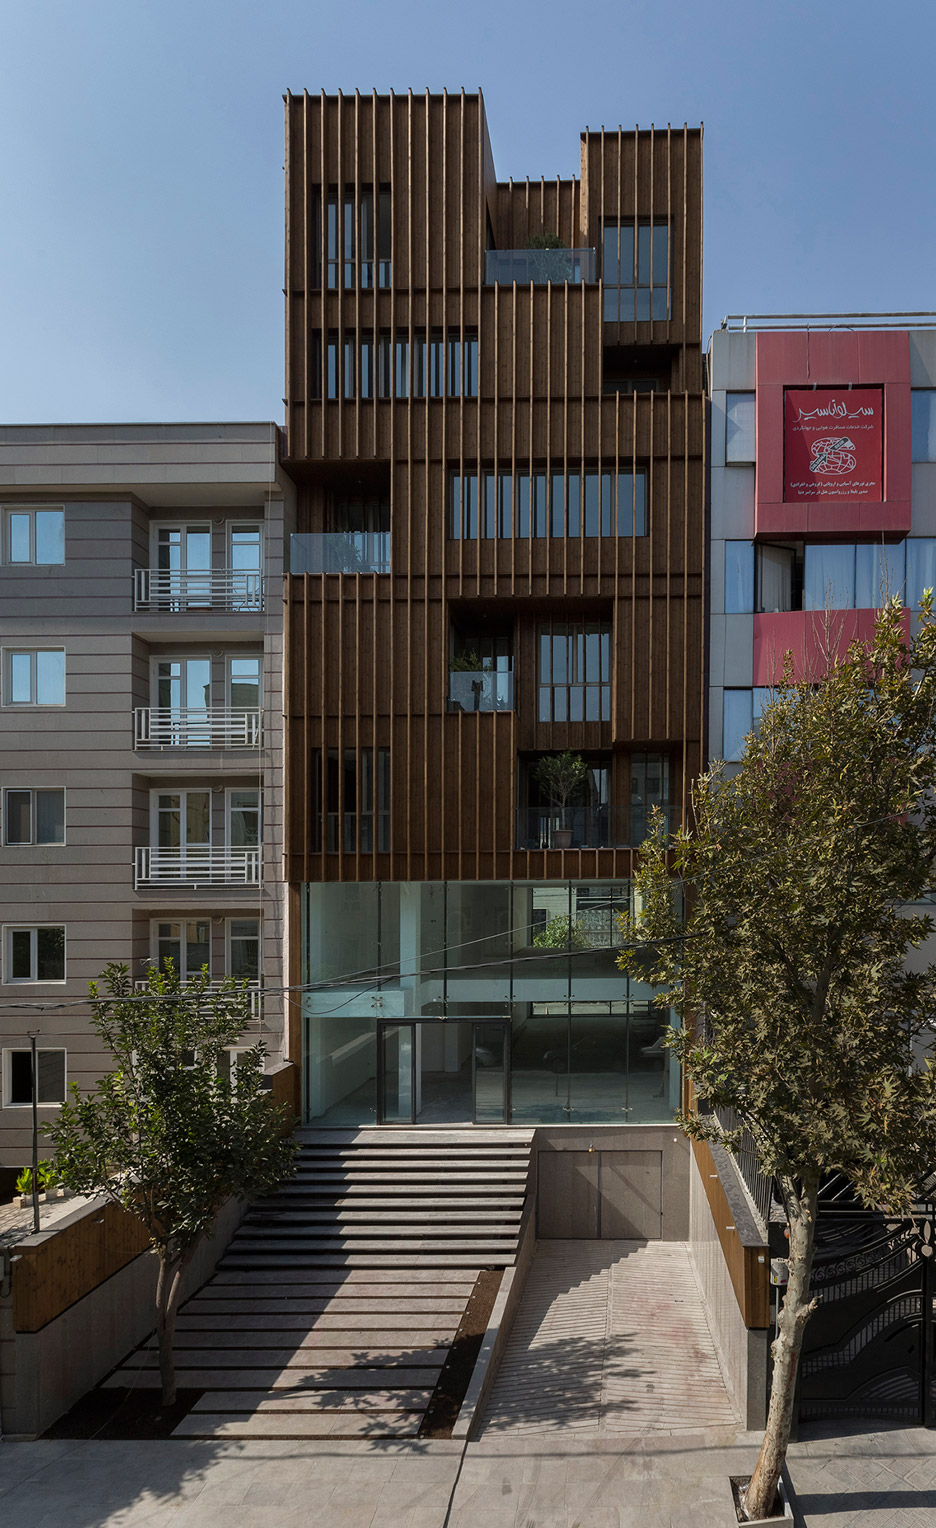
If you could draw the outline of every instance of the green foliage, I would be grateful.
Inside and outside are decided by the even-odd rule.
[[[112,1056],[115,1068],[100,1079],[96,1093],[82,1099],[75,1086],[48,1133],[55,1149],[55,1167],[64,1185],[80,1193],[103,1193],[144,1222],[154,1247],[173,1262],[187,1257],[211,1227],[219,1209],[229,1197],[244,1201],[268,1190],[290,1171],[296,1148],[282,1133],[288,1122],[262,1088],[264,1053],[261,1043],[239,1053],[234,1085],[225,1071],[225,1048],[237,1043],[250,1021],[247,986],[230,980],[214,987],[205,972],[182,983],[169,961],[163,971],[151,966],[146,989],[135,991],[126,966],[111,964],[90,988],[93,1027]]]
[[[588,774],[588,767],[580,755],[570,750],[565,750],[557,754],[545,755],[539,760],[534,769],[534,777],[553,807],[564,812],[570,803],[583,793]]]
[[[568,247],[556,232],[544,231],[532,236],[529,240],[526,247],[530,249],[543,250],[564,249]]]
[[[452,656],[450,666],[451,671],[470,672],[483,672],[489,665],[475,648]]]
[[[936,627],[929,598],[910,648],[903,641],[899,600],[882,609],[870,653],[855,643],[816,685],[783,680],[747,745],[739,771],[730,779],[718,764],[699,780],[694,793],[695,831],[680,833],[668,847],[661,818],[645,844],[636,883],[639,914],[624,929],[633,938],[652,941],[652,980],[686,1025],[667,1034],[701,1100],[734,1109],[755,1137],[766,1172],[779,1174],[785,1196],[837,1169],[848,1175],[866,1203],[898,1213],[910,1208],[914,1183],[931,1170],[936,1156],[936,1074],[930,1064],[910,1065],[911,1051],[930,1051],[936,991],[936,968],[908,971],[903,961],[934,931],[931,917],[905,913],[933,882],[936,839]],[[673,914],[670,875],[684,879],[695,899],[684,933]],[[693,1113],[680,1121],[693,1137],[722,1139],[711,1122]],[[636,970],[641,951],[624,952],[621,967]]]
[[[560,949],[582,949],[588,947],[588,941],[583,932],[580,924],[566,916],[557,916],[548,921],[534,936],[532,941],[533,947]]]
[[[54,1188],[58,1185],[59,1180],[52,1160],[47,1159],[39,1162],[37,1169],[37,1182],[39,1191],[44,1192]],[[15,1192],[20,1195],[31,1195],[33,1191],[33,1177],[31,1167],[23,1167],[16,1180]]]
[[[656,812],[636,878],[634,918],[621,920],[625,937],[635,942],[618,964],[658,986],[657,1003],[675,1008],[685,1025],[665,1035],[697,1092],[701,1112],[679,1116],[686,1133],[736,1149],[741,1128],[751,1130],[765,1171],[777,1177],[789,1227],[788,1281],[772,1347],[773,1377],[765,1440],[744,1501],[749,1517],[768,1513],[788,1444],[803,1331],[816,1303],[810,1291],[819,1184],[825,1174],[841,1171],[868,1205],[898,1216],[911,1212],[917,1185],[931,1174],[936,1158],[936,1073],[932,1061],[936,966],[907,960],[934,931],[933,919],[912,909],[933,883],[936,860],[936,627],[931,590],[925,593],[916,637],[906,643],[899,599],[884,605],[870,650],[856,643],[839,659],[831,629],[825,670],[814,683],[793,683],[789,667],[731,779],[719,763],[698,780],[694,793],[695,828],[667,841],[663,815]],[[691,912],[683,929],[673,912],[672,875],[687,883]],[[741,1127],[725,1137],[709,1110],[734,1109]]]

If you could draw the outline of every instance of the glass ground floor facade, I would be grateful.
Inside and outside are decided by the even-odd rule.
[[[619,971],[620,915],[630,910],[630,885],[589,882],[449,882],[309,884],[302,891],[304,1089],[306,1121],[323,1127],[378,1124],[456,1124],[656,1123],[670,1121],[680,1102],[678,1063],[660,1043],[671,1014],[653,1004],[653,987]]]

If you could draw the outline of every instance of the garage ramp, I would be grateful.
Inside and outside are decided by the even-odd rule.
[[[688,1250],[682,1242],[619,1240],[588,1241],[540,1240],[484,1417],[483,1432],[542,1433],[561,1429],[616,1434],[688,1431],[704,1426],[733,1426],[739,1422],[725,1386]]]

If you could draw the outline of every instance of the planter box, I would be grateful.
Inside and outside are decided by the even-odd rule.
[[[780,1502],[783,1510],[769,1517],[764,1517],[741,1519],[738,1515],[738,1502],[741,1494],[748,1484],[751,1477],[731,1477],[732,1496],[735,1508],[735,1523],[739,1525],[743,1524],[745,1528],[783,1528],[784,1523],[792,1523],[794,1519],[792,1508],[782,1478],[778,1488]]]

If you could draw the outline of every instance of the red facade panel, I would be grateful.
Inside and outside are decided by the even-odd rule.
[[[900,537],[910,530],[911,477],[909,336],[906,331],[785,333],[767,331],[756,335],[756,418],[757,444],[755,535],[762,537]]]
[[[797,682],[816,679],[827,672],[830,659],[843,654],[854,639],[869,645],[873,638],[876,612],[870,609],[828,612],[814,610],[756,614],[753,618],[753,686],[769,687],[782,680],[785,656],[792,653],[793,669],[792,678]],[[909,639],[910,613],[904,612],[905,637]]]

